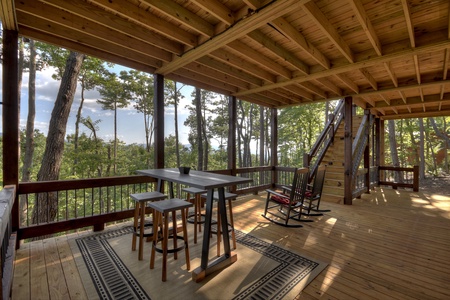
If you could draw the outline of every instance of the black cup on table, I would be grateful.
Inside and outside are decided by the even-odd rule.
[[[180,174],[189,174],[191,168],[189,167],[179,167],[179,170]]]

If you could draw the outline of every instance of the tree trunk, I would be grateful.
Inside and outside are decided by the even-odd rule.
[[[197,133],[197,137],[198,157],[197,166],[198,170],[203,170],[203,147],[202,126],[202,121],[201,100],[201,90],[198,88],[196,88],[195,105],[196,103]]]
[[[265,138],[264,133],[265,135],[264,124],[265,126],[264,117],[264,107],[262,106],[260,106],[260,120],[259,124],[260,128],[259,127],[260,135],[260,143],[259,141],[260,146],[259,153],[260,151],[259,164],[260,166],[264,166],[265,164],[264,154]]]
[[[419,121],[420,139],[420,158],[419,163],[420,161],[419,170],[419,180],[421,180],[425,179],[425,137],[424,133],[425,131],[423,122],[423,118],[419,118],[418,121]]]
[[[35,82],[36,62],[35,64],[36,53],[33,40],[33,47],[30,40],[30,49],[29,84],[29,96],[28,100],[29,104],[26,133],[25,152],[22,170],[22,182],[26,182],[30,181],[32,164],[32,158],[34,150],[34,128],[35,106],[34,98],[35,100]],[[21,90],[24,66],[24,38],[19,38],[19,58],[18,65],[19,75],[18,84],[19,92],[18,90],[19,103],[20,105],[21,94]],[[26,210],[28,209],[27,204],[26,195],[21,195],[19,200],[20,220],[26,220]],[[32,76],[32,69],[34,67],[34,73]],[[30,105],[31,98],[34,102]],[[28,128],[30,124],[32,128]],[[33,116],[31,120],[31,115]]]
[[[78,148],[79,129],[79,125],[81,117],[82,110],[84,102],[84,95],[85,85],[83,81],[81,84],[82,91],[81,89],[81,98],[76,117],[75,128],[74,147],[74,152],[76,156],[74,162],[73,171],[73,175],[77,174],[76,173],[76,166],[78,162],[78,158],[77,160],[78,154],[77,150]]]
[[[117,173],[117,161],[116,163],[117,155],[117,101],[115,101],[114,104],[114,140],[113,159],[113,171],[114,177]]]
[[[34,131],[35,109],[35,100],[36,68],[36,51],[33,40],[30,40],[29,47],[30,52],[29,65],[28,102],[28,112],[26,128],[26,135],[25,152],[22,173],[22,182],[29,182],[31,177],[31,172],[33,155],[34,151]]]
[[[36,180],[41,181],[58,180],[63,155],[67,121],[69,116],[75,93],[77,84],[77,78],[85,55],[75,52],[70,52],[62,78],[60,87],[51,116],[45,150],[40,169]],[[38,201],[33,210],[32,219],[33,224],[53,221],[57,215],[58,201],[56,193],[43,193],[38,195]]]
[[[392,161],[394,167],[398,167],[400,166],[399,161],[397,147],[396,139],[395,122],[394,120],[390,120],[388,121],[389,135],[389,141],[391,153],[391,157]],[[400,182],[401,178],[399,172],[395,172],[394,175],[394,179],[396,182]]]

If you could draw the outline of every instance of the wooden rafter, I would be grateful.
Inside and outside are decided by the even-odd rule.
[[[339,34],[337,30],[333,26],[315,3],[311,1],[304,5],[305,11],[315,23],[323,32],[336,46],[339,50],[346,58],[349,62],[353,63],[354,59],[352,51],[348,45]]]
[[[279,18],[272,21],[271,24],[278,30],[293,42],[310,55],[314,60],[328,70],[330,67],[330,63],[329,59],[324,56],[315,46],[308,42],[304,36],[295,28],[282,18]]]
[[[380,43],[378,37],[372,24],[372,23],[368,17],[364,8],[360,0],[349,0],[349,2],[352,6],[352,7],[355,12],[360,24],[362,27],[374,49],[379,56],[383,55],[382,54],[381,44]]]

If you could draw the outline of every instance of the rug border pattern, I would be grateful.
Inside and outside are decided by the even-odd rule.
[[[281,299],[288,293],[301,281],[316,268],[321,264],[319,263],[262,240],[250,234],[246,234],[238,230],[235,230],[236,240],[239,243],[277,262],[277,266],[268,272],[246,289],[233,298],[237,300],[244,299]],[[108,242],[107,240],[127,234],[131,234],[133,230],[132,226],[127,226],[122,228],[110,231],[76,239],[77,244],[79,248],[98,294],[101,299],[112,299],[114,296],[110,294],[111,288],[110,284],[103,279],[100,271],[97,266],[100,262],[95,258],[87,248],[90,246],[95,247],[101,247],[108,255],[108,259],[112,262],[107,265],[116,270],[111,270],[117,273],[120,278],[129,286],[128,290],[135,299],[151,299],[131,273]]]

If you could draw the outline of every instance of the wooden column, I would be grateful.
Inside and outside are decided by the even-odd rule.
[[[18,77],[18,32],[14,30],[3,30],[3,57],[2,70],[3,74],[2,87],[2,115],[3,137],[3,185],[13,185],[18,187],[19,179],[19,158],[20,144],[19,125],[20,119],[19,115],[20,111]],[[19,215],[18,198],[16,198],[12,208],[12,230],[15,231],[19,228]]]
[[[351,205],[353,197],[352,194],[352,147],[353,142],[352,129],[352,97],[345,97],[344,108],[344,131],[345,129],[344,138],[344,168],[345,172],[344,177],[344,204]]]
[[[165,163],[164,162],[165,159],[164,154],[164,91],[164,76],[159,74],[154,74],[154,118],[155,124],[154,133],[155,131],[154,140],[154,168],[164,168]]]
[[[232,175],[236,175],[236,156],[237,152],[236,145],[236,139],[237,117],[237,100],[235,96],[229,96],[229,107],[228,111],[229,115],[229,124],[228,141],[227,145],[228,155],[228,169],[230,169]]]
[[[278,179],[277,173],[275,169],[278,165],[278,152],[277,154],[278,146],[278,124],[277,109],[272,107],[271,112],[271,118],[270,122],[271,126],[271,144],[270,142],[271,148],[271,165],[273,169],[272,176],[272,185],[274,186],[275,183],[277,183]]]
[[[368,171],[365,175],[365,179],[366,193],[370,193],[370,143],[370,134],[371,128],[367,127],[366,131],[364,133],[366,136],[367,142],[366,146],[364,150],[364,168]],[[366,109],[364,112],[368,117],[368,121],[370,125],[373,116],[370,114],[370,110]]]

